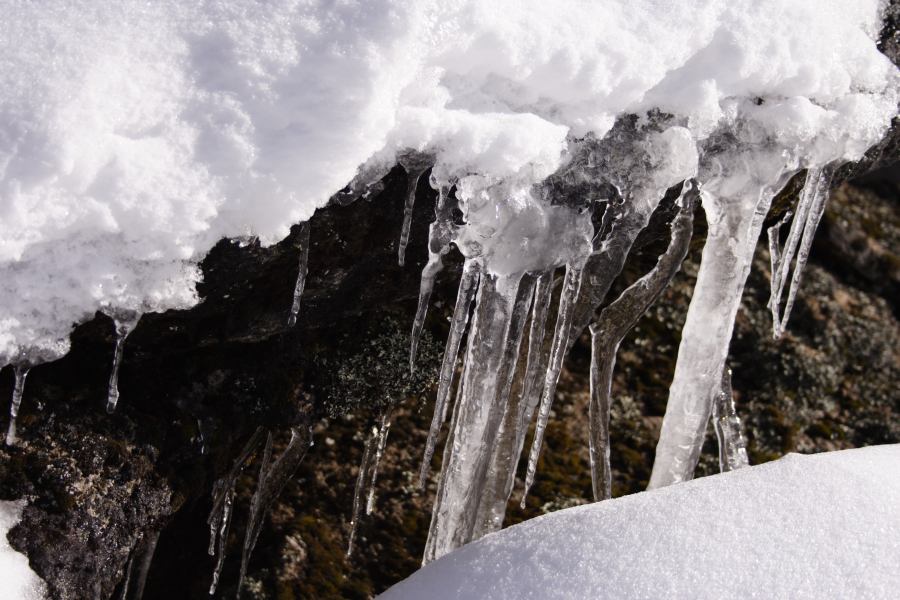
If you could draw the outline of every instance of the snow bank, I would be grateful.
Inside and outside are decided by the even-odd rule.
[[[379,597],[384,600],[422,599],[539,600],[595,598],[895,598],[900,583],[900,444],[805,456],[791,454],[778,461],[661,489],[552,513],[488,536],[433,562]]]
[[[42,580],[30,569],[27,557],[17,552],[11,548],[7,540],[7,535],[11,528],[19,521],[25,502],[0,501],[0,600],[39,600],[45,597],[45,586]]]
[[[99,309],[149,311],[188,307],[196,303],[197,262],[222,236],[257,235],[267,244],[285,236],[291,224],[309,218],[367,162],[390,163],[399,149],[422,149],[437,156],[437,174],[445,179],[476,174],[482,188],[502,180],[524,189],[553,172],[567,159],[567,142],[590,131],[604,136],[619,114],[659,108],[679,116],[698,141],[761,97],[777,101],[751,114],[764,131],[829,158],[857,156],[881,135],[896,109],[896,71],[872,42],[879,27],[879,0],[698,0],[686,4],[660,0],[546,1],[346,0],[95,2],[88,0],[7,3],[0,20],[0,365],[29,357],[35,362],[65,353],[70,328]]]

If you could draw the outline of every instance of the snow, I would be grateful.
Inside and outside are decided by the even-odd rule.
[[[804,456],[791,454],[777,461],[643,493],[556,512],[488,536],[435,561],[381,595],[381,600],[476,598],[480,600],[614,598],[846,598],[879,599],[895,598],[900,580],[900,444]]]
[[[12,549],[7,539],[7,535],[20,519],[25,503],[21,501],[0,501],[0,600],[42,600],[45,596],[45,583],[30,569],[27,557]]]
[[[54,359],[67,351],[69,330],[101,309],[143,312],[189,307],[196,303],[197,263],[219,238],[255,235],[268,244],[284,237],[292,224],[304,220],[354,177],[359,167],[393,163],[397,153],[411,148],[435,155],[438,181],[467,177],[470,198],[502,181],[502,191],[487,193],[499,207],[508,196],[529,206],[526,190],[568,161],[570,140],[590,132],[603,137],[621,113],[661,109],[680,117],[695,140],[702,140],[725,119],[748,114],[785,145],[806,149],[812,160],[857,156],[881,136],[896,108],[896,70],[873,45],[879,26],[879,0],[698,0],[685,4],[658,0],[548,3],[537,0],[379,0],[181,1],[98,3],[87,0],[8,3],[0,17],[0,364]],[[747,101],[758,96],[778,100],[757,109]]]

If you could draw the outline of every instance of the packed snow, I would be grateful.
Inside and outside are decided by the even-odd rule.
[[[20,519],[25,503],[21,501],[0,501],[0,600],[42,600],[45,596],[45,584],[31,569],[26,556],[15,551],[10,545],[7,539],[7,535]]]
[[[512,198],[552,173],[568,158],[567,142],[588,132],[603,137],[621,113],[661,109],[682,117],[695,139],[702,139],[754,97],[777,98],[752,117],[788,144],[814,144],[818,153],[853,158],[879,137],[895,109],[895,71],[871,41],[879,29],[878,0],[699,0],[686,5],[658,0],[593,2],[378,0],[361,3],[318,0],[271,2],[182,1],[97,3],[86,0],[12,3],[0,15],[0,302],[0,363],[49,360],[66,352],[70,328],[101,310],[151,311],[188,307],[196,302],[197,262],[222,236],[259,236],[264,243],[277,241],[351,180],[361,164],[391,164],[398,151],[409,148],[433,153],[441,180],[472,175],[473,192],[501,181],[515,182]]]
[[[486,537],[433,562],[380,596],[381,600],[468,599],[490,600],[635,598],[799,598],[895,599],[900,579],[900,446],[892,445],[805,456],[792,454],[774,462],[705,478],[680,485],[565,510],[531,520]]]

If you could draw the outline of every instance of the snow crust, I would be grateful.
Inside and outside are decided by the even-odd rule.
[[[0,600],[42,600],[45,596],[45,583],[30,569],[27,557],[17,552],[11,548],[7,540],[7,535],[12,528],[20,519],[25,502],[19,501],[0,501]]]
[[[615,598],[895,598],[900,583],[900,444],[804,456],[791,454],[777,461],[705,478],[678,485],[556,512],[487,536],[437,560],[378,597],[384,600],[477,598],[481,600]]]
[[[503,212],[535,214],[530,188],[569,161],[572,141],[590,132],[601,138],[620,115],[657,109],[674,114],[694,145],[731,120],[752,120],[757,135],[773,137],[802,163],[856,158],[883,134],[897,105],[897,72],[872,41],[879,31],[879,0],[699,0],[687,3],[652,0],[561,1],[517,0],[340,0],[97,2],[86,0],[8,3],[0,16],[0,361],[49,360],[66,352],[70,328],[100,310],[157,311],[196,304],[197,263],[221,237],[256,235],[265,243],[277,241],[354,177],[361,165],[392,165],[398,152],[413,149],[434,154],[438,182],[463,180],[464,200],[487,197]],[[566,220],[549,213],[533,217],[548,224],[536,238],[551,239],[566,231]],[[561,264],[584,252],[582,235],[575,240],[550,258]],[[653,175],[662,183],[696,171],[696,166],[672,159],[673,172]],[[498,261],[501,272],[542,264],[548,253],[520,266]],[[509,249],[484,250],[509,258]]]

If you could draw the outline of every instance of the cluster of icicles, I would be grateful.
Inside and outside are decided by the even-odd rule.
[[[424,490],[440,430],[450,420],[423,563],[427,563],[502,526],[528,430],[534,424],[533,440],[528,456],[522,503],[532,485],[564,358],[579,335],[589,327],[592,343],[589,453],[595,501],[611,498],[609,425],[612,382],[617,350],[622,340],[666,289],[686,256],[692,236],[695,209],[701,201],[710,227],[685,328],[651,479],[650,488],[692,479],[710,417],[718,439],[720,469],[726,472],[749,464],[740,422],[732,398],[731,373],[726,363],[732,329],[761,229],[773,198],[790,178],[806,168],[806,182],[783,247],[778,233],[792,214],[768,230],[772,267],[770,306],[776,339],[782,335],[793,305],[816,228],[823,213],[836,163],[813,165],[796,156],[772,170],[770,156],[789,153],[763,145],[711,142],[701,155],[698,176],[677,184],[680,188],[669,244],[653,268],[598,312],[638,236],[662,200],[664,189],[653,185],[653,163],[638,155],[646,151],[645,138],[656,133],[650,127],[600,141],[586,140],[567,170],[544,183],[541,194],[563,205],[575,194],[584,196],[566,209],[589,220],[591,210],[604,210],[587,253],[578,253],[564,264],[540,270],[497,274],[477,243],[473,251],[458,215],[467,213],[453,194],[453,181],[430,181],[438,194],[411,342],[410,368],[414,368],[417,345],[425,319],[433,283],[452,242],[466,256],[440,371],[433,416],[419,475],[419,485]],[[418,164],[406,165],[409,183],[399,250],[402,266],[418,179],[427,171],[420,156]],[[373,444],[371,437],[361,465],[351,528],[350,553]],[[610,167],[609,156],[637,154],[625,162],[629,172]],[[553,297],[558,297],[553,327],[549,324]],[[383,451],[384,428],[382,424],[377,456]],[[450,401],[455,382],[455,403]]]
[[[589,453],[595,501],[611,497],[609,426],[612,379],[618,345],[663,292],[678,271],[692,239],[694,211],[701,202],[710,226],[685,327],[649,487],[658,487],[692,478],[710,415],[719,441],[721,470],[732,470],[749,464],[739,419],[735,412],[726,360],[731,333],[752,258],[771,200],[793,175],[806,168],[806,183],[796,210],[768,230],[771,259],[771,308],[776,339],[784,332],[837,163],[810,165],[796,155],[773,170],[767,157],[787,153],[762,143],[742,145],[732,131],[723,139],[712,138],[701,151],[696,177],[668,182],[660,173],[672,166],[648,154],[648,140],[665,132],[656,122],[639,128],[633,121],[600,140],[589,137],[578,142],[566,167],[535,188],[534,197],[569,234],[583,232],[581,244],[559,231],[544,232],[560,240],[562,264],[551,259],[533,269],[497,269],[475,225],[474,209],[458,198],[456,179],[429,178],[438,195],[411,339],[410,366],[412,370],[435,279],[453,245],[466,257],[439,375],[434,411],[419,475],[419,485],[424,489],[441,429],[450,420],[424,560],[431,561],[470,541],[501,528],[529,428],[535,423],[521,503],[532,485],[564,358],[580,334],[589,327],[592,340]],[[252,455],[259,453],[261,466],[244,540],[238,593],[265,514],[313,442],[310,430],[296,428],[282,456],[272,461],[272,434],[257,429],[229,472],[215,484],[211,516],[209,554],[218,556],[209,593],[215,593],[222,570],[237,478]],[[680,187],[669,243],[654,267],[599,312],[636,239],[672,185]],[[367,437],[354,495],[348,554],[352,553],[358,522],[374,508],[374,488],[391,421],[389,409]],[[399,263],[404,265],[417,186],[435,162],[432,155],[410,152],[399,157],[409,176],[399,247]],[[106,408],[112,413],[118,401],[118,374],[126,339],[141,317],[137,312],[110,311],[117,331]],[[30,367],[45,361],[35,354],[14,365],[15,381],[6,444],[16,443],[15,421]],[[296,325],[307,272],[310,225],[301,224],[298,274],[287,324]],[[785,244],[780,243],[780,229],[793,216]],[[550,325],[552,300],[557,297],[556,322]],[[514,226],[496,237],[520,235]]]

